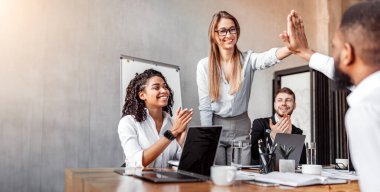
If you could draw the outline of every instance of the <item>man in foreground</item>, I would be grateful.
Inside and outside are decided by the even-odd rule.
[[[280,35],[284,42],[288,42],[288,48],[295,54],[308,61],[310,67],[321,72],[330,78],[334,79],[339,88],[350,87],[352,93],[346,98],[350,108],[347,112],[345,119],[350,148],[352,154],[353,162],[359,176],[359,184],[362,191],[380,191],[380,183],[378,177],[378,173],[380,173],[380,166],[379,162],[380,158],[380,93],[380,2],[363,2],[351,6],[343,15],[339,26],[332,41],[333,49],[333,58],[317,53],[310,49],[308,45],[303,26],[302,20],[294,10],[288,15],[288,31]]]

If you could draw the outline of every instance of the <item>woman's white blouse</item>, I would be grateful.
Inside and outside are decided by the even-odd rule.
[[[142,159],[143,151],[158,141],[160,137],[163,137],[164,132],[171,129],[173,124],[173,120],[170,115],[164,112],[164,119],[162,127],[159,134],[157,132],[155,123],[152,117],[150,116],[147,110],[147,119],[142,122],[137,122],[133,116],[129,115],[125,116],[120,120],[118,128],[118,132],[121,143],[124,153],[126,157],[125,162],[127,167],[142,167]],[[182,150],[176,140],[173,140],[161,154],[150,164],[146,167],[163,168],[168,168],[168,160],[177,160],[181,157]]]

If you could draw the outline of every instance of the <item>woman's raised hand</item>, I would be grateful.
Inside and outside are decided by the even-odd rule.
[[[309,61],[311,56],[314,52],[311,48],[309,48],[302,18],[296,11],[292,10],[288,15],[287,20],[287,31],[283,31],[279,36],[280,38],[290,51],[294,54],[296,54],[307,61]]]

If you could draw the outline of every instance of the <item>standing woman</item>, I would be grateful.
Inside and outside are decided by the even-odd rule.
[[[254,71],[268,68],[280,62],[279,60],[283,59],[291,54],[287,47],[278,48],[274,48],[262,53],[255,53],[251,51],[241,52],[238,48],[236,44],[240,34],[240,28],[237,19],[225,11],[220,11],[214,15],[210,24],[208,34],[210,42],[210,48],[209,57],[203,59],[198,62],[197,69],[197,81],[198,87],[200,116],[202,125],[222,125],[223,129],[217,153],[216,164],[221,165],[230,165],[232,154],[231,141],[236,140],[249,140],[249,136],[251,124],[248,116],[247,111]],[[243,164],[250,164],[250,151],[249,146],[243,149]]]
[[[188,110],[179,108],[173,121],[172,117],[173,93],[166,81],[165,77],[159,72],[152,69],[148,69],[131,80],[128,86],[122,113],[122,118],[119,123],[118,132],[122,147],[126,157],[125,162],[127,167],[147,167],[164,168],[168,167],[168,160],[179,160],[182,151],[182,147],[186,133],[186,128],[192,117],[192,109]]]

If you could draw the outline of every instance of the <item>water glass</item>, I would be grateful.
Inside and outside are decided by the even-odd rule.
[[[250,152],[250,141],[248,140],[237,140],[232,142],[232,158],[231,165],[239,168],[246,164],[249,164],[249,162],[250,154],[247,154],[247,151]]]
[[[306,150],[307,164],[314,164],[315,166],[316,162],[316,144],[315,142],[311,142],[309,146],[307,142],[306,145]]]

